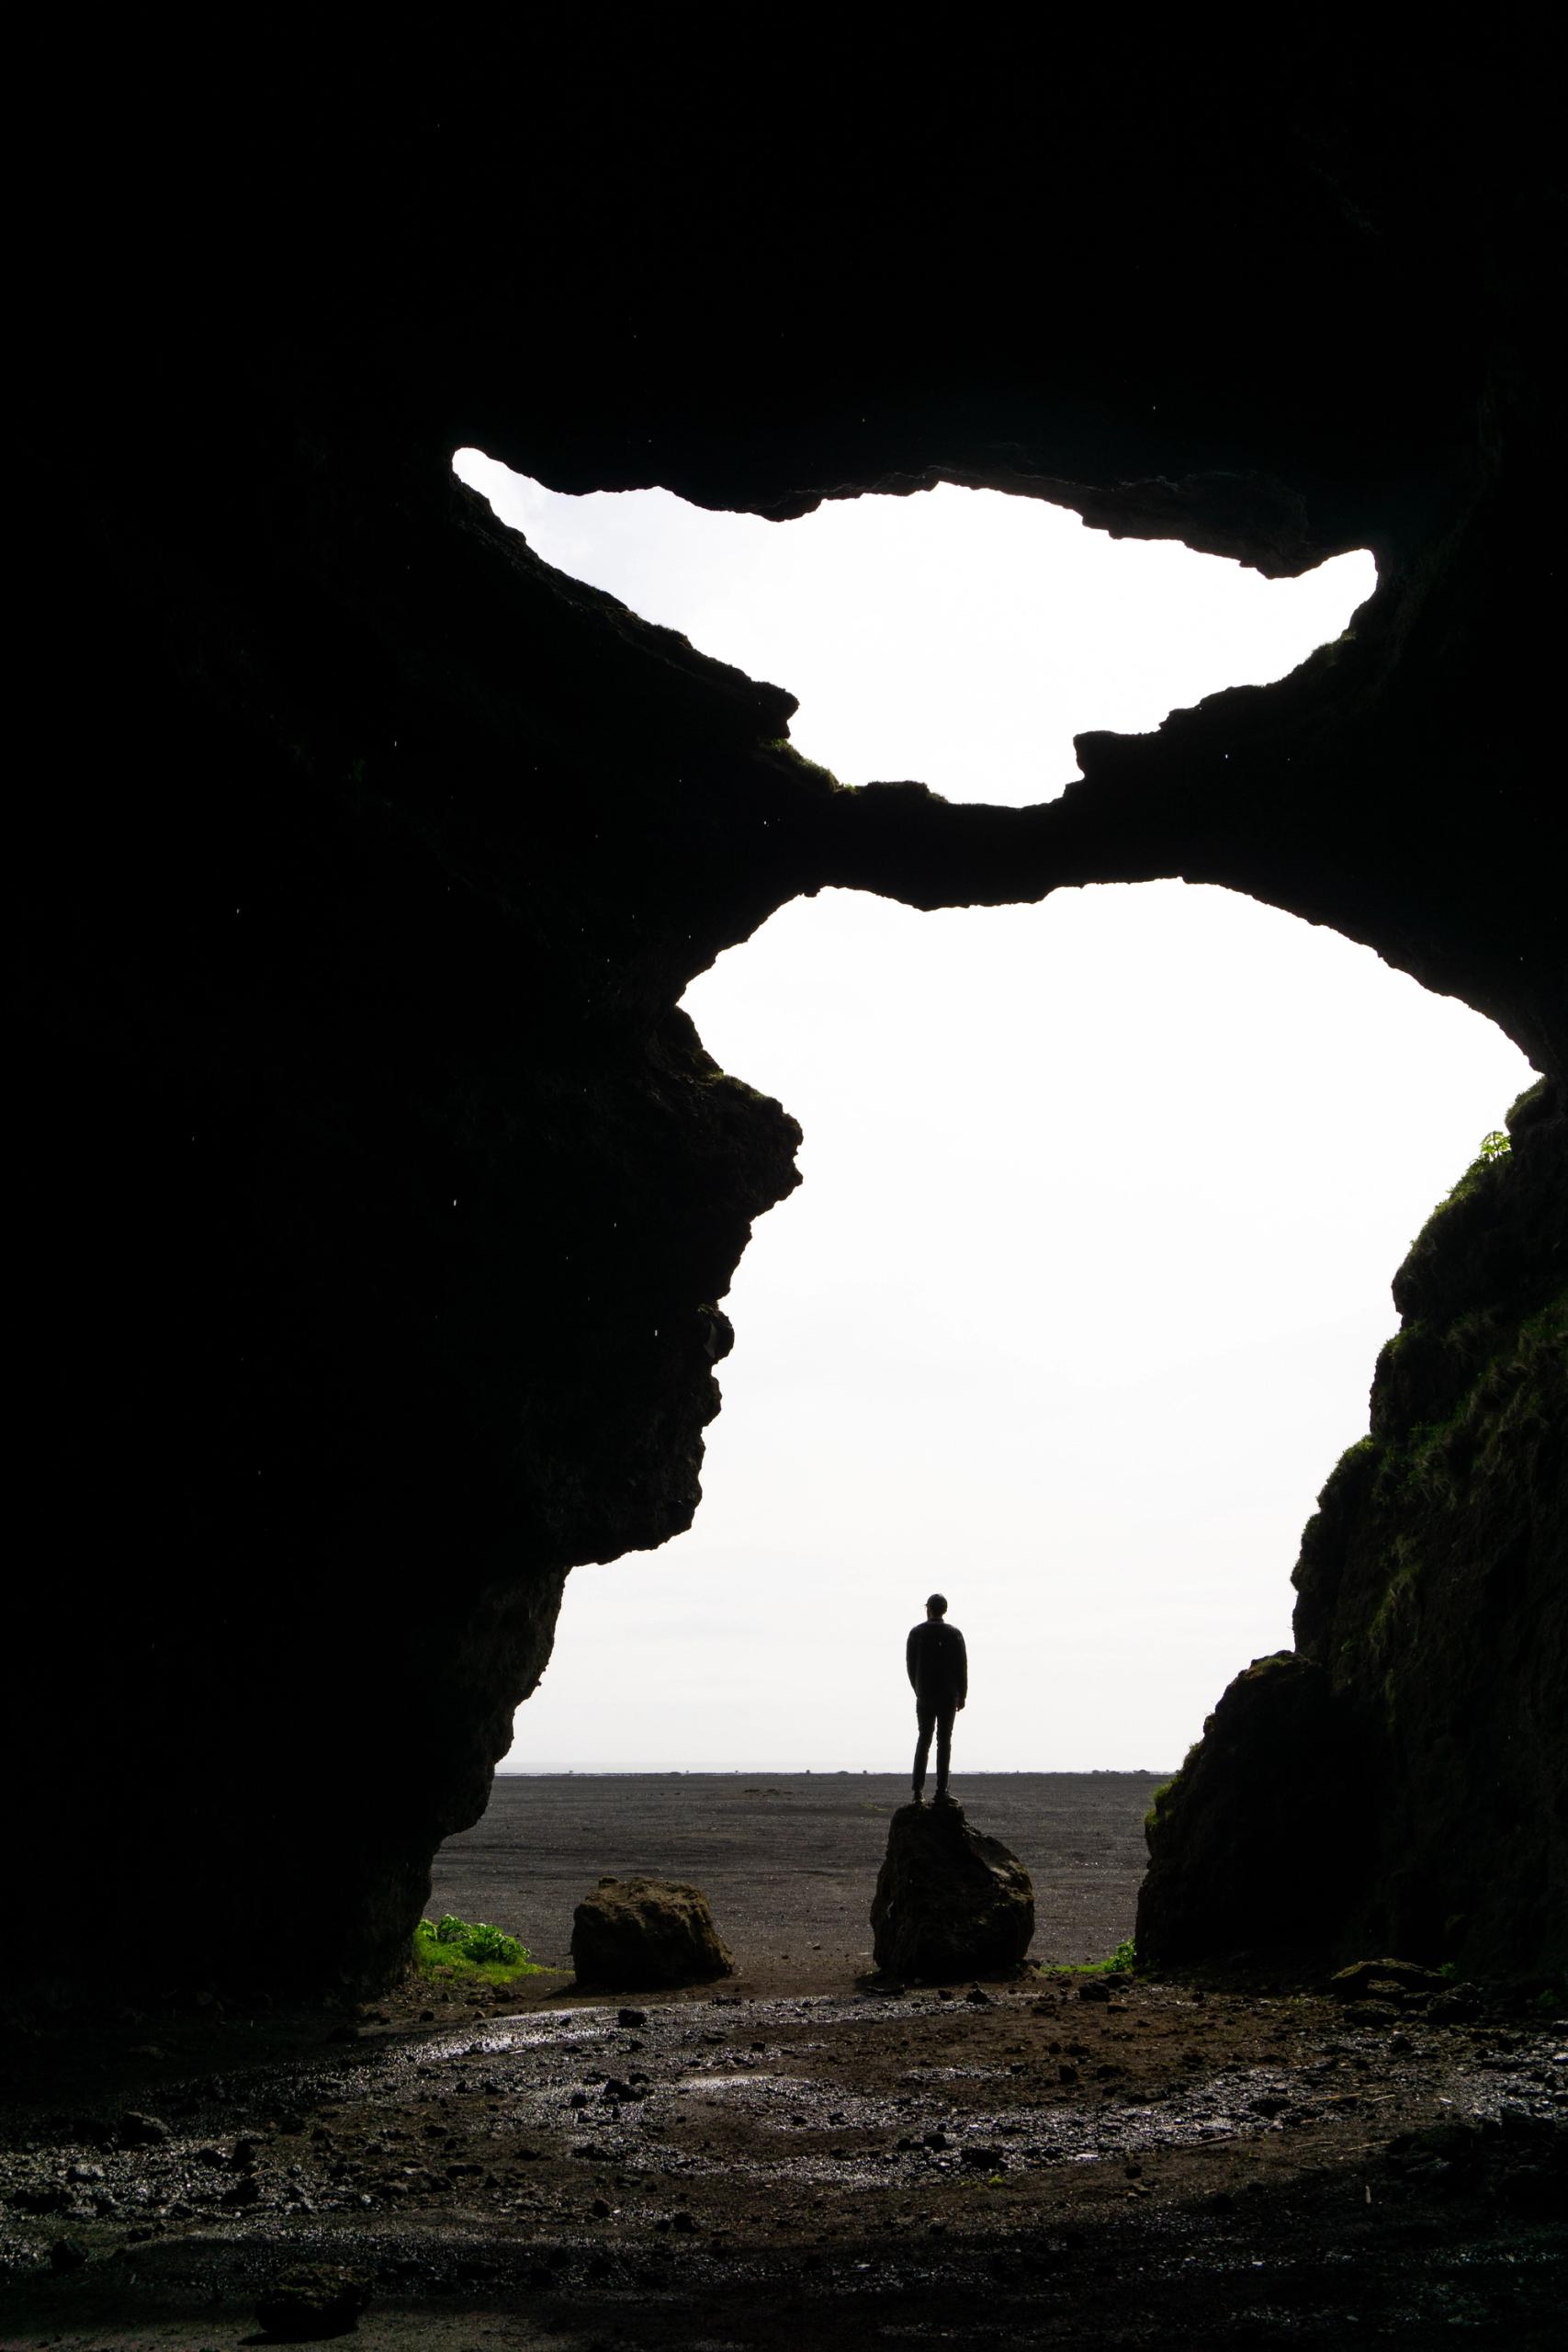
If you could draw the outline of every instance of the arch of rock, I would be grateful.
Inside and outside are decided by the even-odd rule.
[[[515,1707],[543,1670],[564,1574],[687,1525],[728,1329],[719,1306],[754,1217],[795,1182],[788,1112],[715,1068],[677,1003],[690,978],[795,893],[850,884],[924,906],[1035,899],[1060,884],[1174,876],[1228,886],[1342,931],[1497,1020],[1540,1069],[1512,1158],[1435,1222],[1400,1279],[1404,1335],[1379,1366],[1373,1439],[1337,1472],[1304,1545],[1297,1656],[1242,1677],[1160,1816],[1140,1931],[1156,1960],[1348,1953],[1365,1937],[1486,1968],[1562,1962],[1564,998],[1553,568],[1562,528],[1542,122],[1523,69],[1388,74],[1327,53],[1267,62],[1012,56],[1007,72],[850,62],[807,101],[710,55],[570,56],[532,46],[463,82],[434,59],[249,58],[209,108],[159,101],[177,61],[136,55],[137,104],[80,95],[62,139],[92,216],[39,334],[53,461],[24,540],[36,751],[10,802],[24,859],[19,1479],[5,1713],[13,1883],[52,1928],[40,1964],[129,1971],[171,1903],[207,1923],[192,1967],[209,1981],[372,1984],[398,1962],[440,1838],[478,1816]],[[1084,781],[1034,811],[949,806],[912,781],[842,791],[789,750],[790,695],[728,670],[537,560],[449,470],[469,443],[562,490],[646,486],[785,517],[825,497],[955,481],[1059,501],[1115,532],[1176,537],[1280,574],[1368,545],[1382,584],[1350,636],[1278,685],[1223,695],[1147,737],[1083,741]]]

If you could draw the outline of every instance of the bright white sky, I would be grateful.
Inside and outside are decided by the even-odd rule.
[[[1173,1768],[1234,1672],[1290,1639],[1290,1571],[1317,1490],[1342,1449],[1364,1432],[1371,1364],[1395,1321],[1387,1285],[1411,1238],[1532,1073],[1494,1027],[1337,935],[1223,890],[1164,883],[1059,892],[1038,907],[921,913],[849,891],[795,902],[696,980],[684,1001],[718,1063],[782,1100],[805,1127],[801,1190],[760,1222],[726,1305],[737,1329],[694,1530],[658,1551],[571,1575],[552,1662],[502,1770],[905,1770],[914,1734],[902,1639],[937,1586],[969,1640],[972,1697],[954,1740],[954,1790],[966,1770]],[[1273,679],[1343,628],[1375,582],[1371,558],[1352,555],[1284,583],[1169,543],[1114,542],[1051,506],[957,489],[831,505],[788,526],[699,511],[661,492],[561,499],[468,451],[457,467],[547,560],[801,699],[791,740],[848,783],[913,775],[956,799],[1050,799],[1077,773],[1070,738],[1095,727],[1141,732],[1223,685]]]

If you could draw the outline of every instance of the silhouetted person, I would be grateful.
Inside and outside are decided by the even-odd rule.
[[[913,1801],[921,1802],[933,1727],[937,1735],[936,1804],[952,1803],[948,1793],[952,1731],[955,1713],[965,1705],[967,1687],[966,1647],[961,1632],[945,1622],[947,1600],[940,1592],[928,1599],[925,1621],[912,1628],[907,1642],[907,1668],[917,1703],[918,1741],[913,1766]]]

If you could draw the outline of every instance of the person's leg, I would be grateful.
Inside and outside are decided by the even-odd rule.
[[[952,1704],[944,1704],[936,1713],[937,1747],[937,1773],[936,1797],[939,1802],[947,1796],[950,1768],[951,1743],[955,1710]]]
[[[920,1799],[923,1789],[933,1726],[936,1718],[935,1710],[917,1703],[918,1739],[913,1766],[913,1793],[916,1800]]]

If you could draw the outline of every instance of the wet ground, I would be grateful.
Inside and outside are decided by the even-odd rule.
[[[590,2000],[541,1978],[526,1996],[434,2005],[421,1989],[355,2016],[186,2013],[62,2024],[7,2045],[0,2106],[0,2346],[223,2347],[265,2341],[253,2314],[268,2283],[303,2260],[349,2264],[374,2297],[353,2339],[366,2345],[725,2352],[725,2347],[1141,2346],[1560,2345],[1568,2290],[1568,2021],[1470,1990],[1416,1984],[1343,2003],[1318,1990],[1235,1993],[1080,1977],[902,1989],[865,1986],[816,1955],[814,1984]]]

